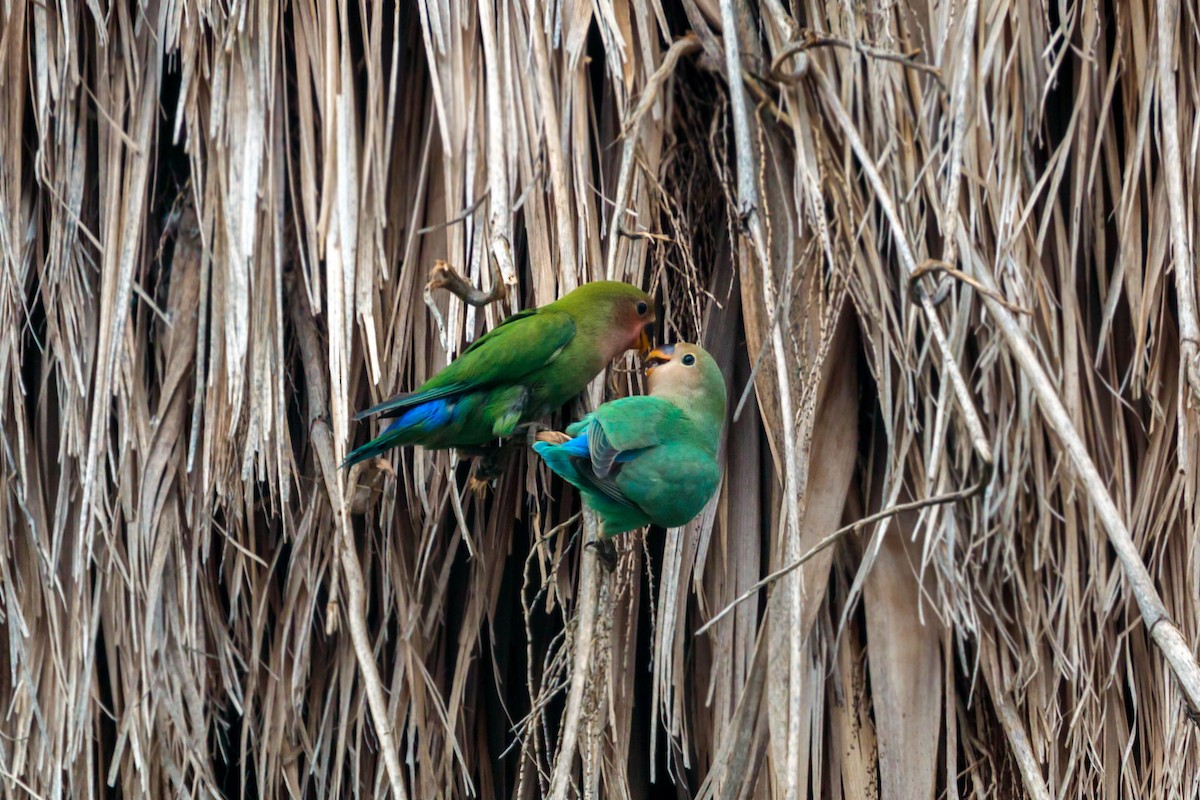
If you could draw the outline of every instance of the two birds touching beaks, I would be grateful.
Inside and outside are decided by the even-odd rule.
[[[579,489],[585,501],[600,517],[605,537],[653,524],[669,528],[687,523],[701,511],[719,485],[718,445],[725,418],[726,392],[723,375],[713,358],[698,345],[682,343],[651,349],[649,332],[656,321],[652,297],[635,287],[621,282],[599,281],[585,284],[549,305],[511,315],[414,392],[400,395],[357,414],[356,419],[374,415],[395,418],[379,436],[349,453],[343,467],[380,455],[394,447],[409,445],[477,451],[544,417],[578,395],[611,361],[633,348],[643,357],[649,394],[612,400],[569,426],[564,433],[542,432],[533,447],[549,468]]]

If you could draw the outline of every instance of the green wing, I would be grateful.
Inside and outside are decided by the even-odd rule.
[[[512,315],[470,345],[460,356],[412,393],[401,394],[357,414],[355,420],[381,413],[388,417],[404,409],[427,401],[503,384],[520,384],[525,377],[551,363],[575,335],[575,324],[570,316],[561,312],[532,309]]]
[[[596,411],[588,428],[589,448],[593,469],[599,477],[606,477],[621,454],[638,451],[661,444],[670,439],[673,429],[682,422],[683,416],[681,409],[666,401],[652,396],[638,396],[619,399],[603,405]]]
[[[681,409],[663,400],[640,397],[609,410],[602,406],[588,434],[590,477],[593,487],[608,499],[641,511],[654,523],[667,527],[682,525],[693,518],[711,497],[719,481],[720,471],[714,459],[716,433],[710,434],[703,425],[685,415]],[[713,438],[711,451],[708,446],[708,438]]]
[[[682,412],[675,406],[661,399],[649,396],[640,396],[619,399],[605,404],[592,414],[587,429],[589,456],[586,464],[577,464],[577,470],[582,481],[592,490],[623,506],[637,508],[617,483],[616,478],[622,464],[637,457],[641,452],[669,441],[672,428],[682,421]]]

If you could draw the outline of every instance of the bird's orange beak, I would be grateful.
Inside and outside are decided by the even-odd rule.
[[[672,360],[674,350],[673,346],[668,345],[653,350],[643,357],[645,375],[648,375],[657,367]]]
[[[640,357],[644,360],[649,352],[651,351],[652,345],[651,339],[648,330],[649,326],[645,326],[641,331],[636,341],[636,346]]]

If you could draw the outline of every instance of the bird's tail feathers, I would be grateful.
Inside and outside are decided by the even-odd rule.
[[[588,457],[588,438],[586,434],[574,438],[562,444],[555,444],[548,442],[537,442],[532,446],[551,470],[580,490],[587,504],[601,516],[606,537],[638,528],[648,523],[648,517],[641,510],[627,501],[619,500],[604,484],[611,484],[611,480],[597,479],[590,471]]]
[[[434,399],[406,409],[377,437],[350,452],[340,466],[344,468],[379,455],[395,447],[420,443],[424,434],[439,429],[453,420],[453,403],[445,399]]]
[[[463,388],[457,385],[448,385],[426,390],[399,394],[379,404],[356,413],[354,417],[356,421],[375,415],[381,415],[385,417],[403,417],[406,411],[419,408],[435,400],[449,398],[462,392]]]
[[[572,453],[572,448],[578,448],[577,442],[583,438],[583,452],[587,453],[586,437],[578,437],[562,444],[555,444],[540,441],[533,444],[534,449],[551,470],[570,483],[580,488],[583,482],[582,478],[572,460],[572,456],[577,456],[577,451]]]

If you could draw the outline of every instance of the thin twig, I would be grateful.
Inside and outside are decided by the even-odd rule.
[[[485,190],[473,203],[456,216],[446,221],[418,229],[416,232],[419,235],[423,235],[443,229],[464,222],[474,215],[483,202],[489,197],[490,190]]]
[[[840,38],[822,32],[804,30],[800,40],[786,45],[773,60],[770,69],[770,77],[780,83],[794,83],[802,79],[807,68],[806,64],[791,74],[781,70],[782,66],[785,61],[795,55],[811,49],[823,47],[835,47],[847,49],[878,60],[889,61],[932,76],[944,92],[946,88],[939,67],[916,60],[919,50],[909,54],[903,54]]]
[[[757,358],[737,403],[731,420],[736,423],[740,420],[741,414],[755,384],[755,379],[762,366],[769,348],[762,347]]]
[[[1033,310],[1012,303],[996,292],[986,289],[975,279],[963,272],[954,268],[946,262],[938,259],[926,259],[908,276],[910,299],[919,304],[925,295],[919,284],[920,278],[932,274],[944,274],[969,285],[981,294],[987,294],[1013,312],[1026,315],[1033,315]]]
[[[609,280],[617,279],[616,268],[617,243],[623,228],[623,219],[631,190],[633,175],[634,156],[639,137],[640,123],[653,104],[661,87],[670,76],[681,58],[700,49],[700,40],[694,35],[689,34],[674,41],[663,57],[663,61],[651,76],[642,92],[638,105],[623,126],[622,135],[623,139],[621,160],[618,172],[617,190],[614,199],[613,226],[618,235],[611,236],[608,245],[605,274]]]
[[[694,636],[699,636],[710,629],[742,603],[755,596],[757,592],[797,569],[844,536],[859,531],[864,527],[897,514],[968,499],[977,495],[989,484],[992,472],[990,465],[985,464],[985,474],[976,484],[965,489],[909,503],[899,504],[863,518],[851,524],[838,529],[821,540],[796,560],[762,578],[725,607],[695,632]]]
[[[741,414],[755,384],[756,377],[764,362],[768,349],[762,346],[748,377],[733,414],[732,421],[736,423],[740,418]],[[772,329],[768,334],[773,334],[781,319],[789,318],[793,290],[791,281],[789,282],[779,308],[772,323]]]
[[[623,226],[619,226],[617,231],[618,236],[633,240],[646,240],[667,243],[673,243],[676,241],[669,236],[662,234],[658,234],[648,231],[638,231],[630,230]]]
[[[984,679],[990,689],[989,694],[998,719],[1004,732],[1028,795],[1035,800],[1051,800],[1052,796],[1041,772],[1041,765],[1031,746],[1024,721],[1013,705],[1007,689],[1001,684],[993,637],[981,636],[980,640],[986,664],[983,670]]]

